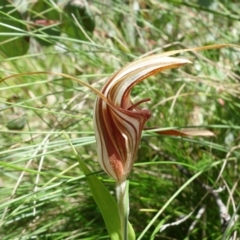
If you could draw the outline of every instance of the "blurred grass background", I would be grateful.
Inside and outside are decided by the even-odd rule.
[[[182,68],[161,73],[134,87],[132,94],[133,102],[149,96],[152,101],[143,105],[153,112],[147,127],[173,128],[189,127],[204,128],[213,131],[216,136],[212,138],[204,138],[162,137],[151,131],[144,132],[137,160],[130,177],[130,220],[139,239],[240,239],[239,204],[240,200],[239,173],[240,107],[239,103],[240,79],[240,60],[239,49],[223,49],[180,54],[180,56],[191,60],[192,64]],[[63,77],[44,74],[32,75],[28,74],[24,76],[17,76],[0,83],[0,239],[108,239],[103,220],[92,198],[84,176],[63,132],[68,136],[81,157],[114,194],[115,183],[101,170],[97,161],[96,150],[92,121],[95,96],[89,89]],[[151,0],[113,1],[109,0],[97,1],[74,1],[86,12],[70,9],[69,13],[62,8],[70,1],[40,1],[42,9],[33,2],[21,1],[7,2],[24,17],[18,21],[27,28],[22,32],[13,30],[9,21],[6,29],[1,31],[0,77],[4,78],[15,74],[40,71],[50,71],[69,74],[82,80],[99,89],[113,72],[142,55],[211,44],[224,43],[240,44],[240,2],[227,0],[221,1],[187,1],[175,0],[163,1]],[[25,47],[5,44],[21,37],[27,39],[26,53],[18,55],[14,54]],[[39,29],[30,27],[30,21],[27,17],[41,16],[45,23]],[[168,226],[160,232],[164,224],[172,223],[178,221],[176,225]],[[219,216],[222,214],[219,202],[223,204],[226,216]],[[52,11],[59,17],[57,18],[45,14]],[[82,22],[78,21],[77,15],[80,11]],[[69,23],[60,29],[62,22]],[[3,7],[0,16],[5,16]],[[225,224],[220,221],[227,220]]]

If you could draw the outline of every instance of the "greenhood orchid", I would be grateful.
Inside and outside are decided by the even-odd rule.
[[[124,67],[111,76],[102,88],[101,92],[104,97],[98,96],[95,104],[94,115],[94,124],[99,162],[104,171],[118,182],[122,182],[126,180],[131,170],[137,154],[142,131],[146,122],[150,118],[151,114],[149,110],[140,108],[140,104],[151,99],[144,99],[135,103],[132,102],[130,98],[130,94],[133,87],[148,77],[167,69],[176,68],[191,62],[188,60],[169,57],[165,57],[158,55],[153,55],[139,60],[138,60]],[[166,134],[171,135],[181,135],[180,131],[171,130],[171,132],[167,131]]]

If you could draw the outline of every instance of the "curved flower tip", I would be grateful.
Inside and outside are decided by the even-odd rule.
[[[112,75],[103,87],[101,91],[102,95],[98,96],[95,104],[94,113],[94,124],[99,162],[103,169],[118,182],[122,182],[128,177],[137,154],[142,131],[144,127],[145,122],[150,118],[151,114],[150,110],[140,108],[139,105],[144,102],[151,100],[149,99],[144,99],[136,103],[133,103],[130,98],[130,93],[133,86],[150,76],[167,69],[178,67],[191,62],[187,60],[169,57],[161,57],[161,55],[155,55],[138,60],[128,65]]]

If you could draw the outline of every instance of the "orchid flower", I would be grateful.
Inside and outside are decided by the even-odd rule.
[[[104,171],[118,182],[124,182],[127,178],[131,170],[137,154],[142,131],[146,122],[150,118],[151,114],[149,110],[140,108],[140,104],[151,99],[144,99],[134,103],[130,100],[130,94],[133,87],[148,77],[167,69],[174,68],[190,63],[190,60],[168,57],[163,57],[159,55],[153,55],[139,60],[138,60],[124,67],[111,76],[102,88],[101,92],[104,97],[98,96],[95,104],[94,115],[94,123],[99,163]],[[167,131],[160,132],[161,134],[176,135],[189,135],[176,130]]]

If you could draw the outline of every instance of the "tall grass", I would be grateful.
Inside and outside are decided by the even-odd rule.
[[[239,101],[240,82],[239,67],[240,61],[239,49],[228,49],[185,53],[184,58],[190,59],[193,63],[179,70],[168,71],[151,78],[134,88],[132,94],[133,102],[149,96],[152,101],[144,106],[152,111],[152,117],[146,126],[158,126],[162,128],[202,127],[212,130],[216,136],[211,138],[162,137],[150,130],[144,132],[137,160],[130,178],[130,220],[136,232],[138,239],[231,239],[240,238],[239,211],[240,194],[239,181],[239,171],[240,108]],[[0,206],[1,218],[0,238],[4,240],[11,239],[108,239],[102,217],[93,200],[85,178],[63,132],[68,136],[81,157],[85,162],[114,194],[115,183],[101,170],[97,161],[95,142],[92,123],[93,107],[96,96],[88,89],[69,79],[46,74],[28,75],[10,78],[0,84]],[[240,3],[236,1],[212,1],[208,7],[201,1],[190,4],[184,1],[135,1],[127,2],[106,0],[86,3],[94,16],[96,25],[93,35],[86,40],[75,39],[65,35],[51,36],[41,35],[47,40],[56,39],[55,45],[47,47],[41,46],[36,40],[30,40],[31,47],[27,54],[19,57],[7,58],[0,55],[0,78],[24,72],[49,71],[64,73],[74,76],[100,89],[108,76],[129,62],[145,54],[218,43],[239,43],[240,23],[239,19]],[[50,2],[52,8],[57,7]]]

